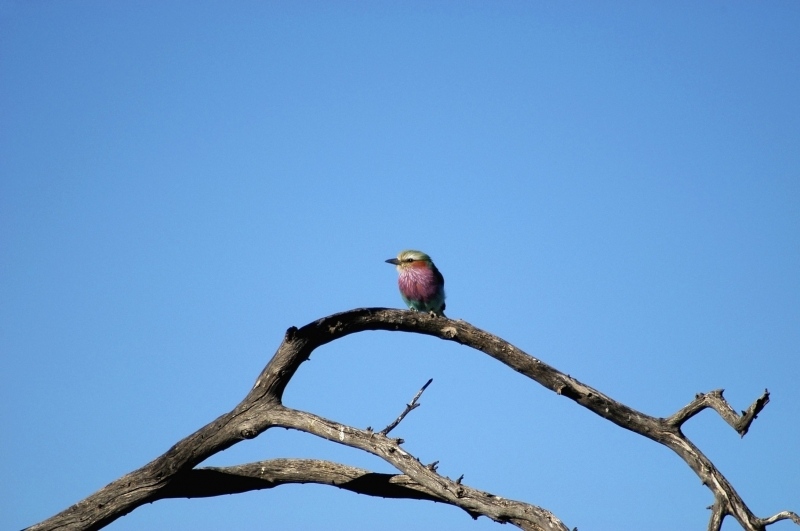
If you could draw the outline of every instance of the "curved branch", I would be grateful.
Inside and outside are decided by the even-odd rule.
[[[309,459],[275,459],[229,467],[206,467],[192,470],[177,476],[163,492],[162,498],[197,498],[218,496],[274,488],[281,485],[311,483],[329,485],[360,494],[388,498],[425,500],[444,503],[462,508],[474,518],[482,514],[453,502],[447,497],[425,487],[407,475],[377,473],[328,461]],[[522,529],[540,531],[547,529],[557,529],[568,531],[564,525],[542,527],[533,522],[531,516],[538,508],[517,502],[512,502],[462,485],[461,492],[465,500],[474,492],[481,494],[498,514],[507,513],[506,519]],[[512,509],[524,508],[520,515]]]
[[[516,501],[502,498],[467,486],[438,474],[434,466],[425,466],[419,460],[400,447],[402,440],[389,438],[381,433],[356,429],[310,413],[279,406],[267,413],[277,427],[291,428],[316,435],[329,441],[360,449],[384,459],[406,475],[445,502],[463,509],[475,517],[482,514],[500,523],[510,522],[520,528],[541,531],[555,530],[568,531],[567,527],[556,517],[548,511],[539,507]]]
[[[299,329],[291,326],[274,356],[260,374],[253,388],[236,408],[178,443],[167,452],[147,465],[115,481],[77,504],[30,529],[98,529],[143,504],[162,498],[170,483],[210,456],[242,440],[255,437],[277,422],[302,429],[294,424],[303,413],[287,414],[290,410],[282,407],[282,393],[298,368],[316,348],[350,334],[371,330],[399,331],[425,334],[462,344],[480,350],[558,394],[566,397],[617,425],[667,446],[678,454],[714,494],[719,522],[730,514],[748,531],[761,531],[768,525],[782,519],[792,519],[793,513],[785,512],[766,519],[756,518],[733,488],[707,457],[684,436],[680,429],[683,423],[705,407],[714,407],[727,421],[730,414],[719,400],[699,398],[668,419],[652,417],[620,403],[529,355],[503,340],[463,321],[403,310],[373,308],[354,310],[322,318]],[[427,488],[437,485],[450,494],[457,484],[396,459],[400,469]],[[768,401],[766,393],[732,425],[742,434]]]
[[[360,494],[388,498],[428,500],[447,503],[447,501],[437,496],[406,475],[377,473],[362,469],[328,461],[309,459],[274,459],[228,467],[205,467],[191,470],[177,476],[163,492],[163,498],[192,498],[211,497],[273,488],[286,484],[302,484],[309,483],[329,485]]]
[[[761,520],[762,525],[766,526],[774,523],[781,520],[791,520],[796,524],[800,525],[800,516],[793,512],[789,511],[783,511],[773,516]]]
[[[668,447],[681,457],[711,491],[720,510],[720,522],[727,515],[733,516],[746,531],[762,531],[766,523],[753,514],[732,486],[713,464],[680,430],[680,424],[692,416],[680,412],[669,419],[652,417],[620,403],[531,356],[498,337],[477,328],[463,321],[414,312],[375,308],[354,310],[329,316],[298,329],[290,328],[286,335],[290,343],[297,343],[297,347],[278,352],[259,377],[254,391],[261,386],[280,395],[293,374],[314,348],[350,334],[367,330],[378,330],[416,332],[463,344],[481,351],[534,380],[543,386],[574,401],[598,415],[624,428],[646,437]],[[733,426],[738,430],[747,428],[768,401],[768,392],[743,414],[741,425]],[[707,408],[717,405],[724,412],[719,401],[709,400]],[[727,421],[728,413],[720,413]]]

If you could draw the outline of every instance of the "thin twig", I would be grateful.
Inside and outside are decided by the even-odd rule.
[[[396,420],[383,429],[380,433],[385,436],[390,432],[404,419],[407,414],[421,405],[417,403],[417,401],[425,390],[432,382],[432,378],[426,382],[413,398],[411,402],[406,405],[406,409],[400,414]]]

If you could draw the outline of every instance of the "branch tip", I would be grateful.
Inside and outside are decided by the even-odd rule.
[[[759,521],[761,525],[765,526],[770,525],[778,521],[783,520],[790,520],[796,524],[800,526],[800,516],[792,511],[783,511],[770,517],[761,519]]]
[[[746,410],[739,414],[732,408],[723,395],[725,389],[719,389],[706,393],[698,393],[693,401],[670,417],[666,419],[667,425],[678,429],[687,421],[705,409],[709,408],[713,409],[735,430],[743,437],[747,432],[753,421],[764,408],[769,401],[769,394],[767,390]]]
[[[410,403],[406,405],[405,410],[398,416],[399,417],[379,433],[385,436],[390,432],[405,418],[407,414],[421,405],[417,401],[428,386],[432,383],[433,379],[431,377],[415,395]]]

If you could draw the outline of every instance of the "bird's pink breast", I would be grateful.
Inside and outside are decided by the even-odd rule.
[[[406,298],[417,300],[422,300],[426,301],[436,296],[439,290],[433,272],[427,267],[414,267],[405,269],[401,272],[398,278],[399,289]]]

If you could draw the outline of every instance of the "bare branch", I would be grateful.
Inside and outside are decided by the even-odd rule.
[[[390,424],[383,430],[380,433],[385,436],[395,428],[405,417],[409,412],[415,409],[421,405],[416,402],[425,390],[432,382],[432,378],[428,380],[413,398],[411,402],[407,405],[405,410],[399,415],[397,419]]]
[[[330,441],[366,451],[385,460],[446,503],[460,507],[475,517],[484,515],[498,522],[504,523],[509,522],[523,529],[542,531],[557,530],[568,531],[567,527],[549,511],[533,505],[506,499],[471,488],[439,475],[433,467],[423,465],[419,460],[403,449],[395,440],[378,433],[359,430],[310,413],[277,406],[268,413],[275,426],[294,429],[313,434]]]
[[[163,498],[191,498],[210,497],[273,488],[286,484],[300,484],[311,483],[329,485],[365,495],[389,498],[399,498],[437,501],[447,503],[407,476],[398,474],[383,474],[328,461],[308,459],[274,459],[229,467],[206,467],[192,470],[175,477],[163,493]]]
[[[721,503],[718,500],[711,506],[707,508],[711,510],[710,520],[708,526],[708,531],[720,531],[722,524],[723,520],[725,517],[726,513]]]
[[[796,524],[800,525],[800,516],[793,512],[789,511],[783,511],[771,517],[762,519],[760,520],[763,526],[769,525],[781,520],[791,520]]]
[[[688,420],[706,408],[712,408],[732,427],[743,437],[747,433],[752,422],[763,409],[769,401],[769,394],[768,389],[745,411],[739,416],[723,396],[724,390],[718,389],[706,394],[699,393],[693,401],[666,420],[668,424],[679,428]]]
[[[307,459],[275,459],[230,467],[208,467],[193,470],[175,477],[163,494],[163,498],[193,498],[217,496],[273,488],[284,484],[311,483],[330,485],[360,494],[388,498],[427,500],[457,506],[447,499],[433,492],[406,475],[400,474],[383,474],[327,461]],[[510,518],[509,521],[521,529],[543,531],[541,527],[527,519]],[[484,493],[491,500],[501,506],[504,502],[501,498]],[[474,519],[481,514],[469,509],[465,509]]]
[[[738,431],[743,434],[768,401],[767,392],[739,417],[719,395],[703,395],[668,419],[652,417],[620,403],[529,355],[503,340],[462,321],[402,310],[371,308],[354,310],[326,317],[300,328],[290,327],[276,353],[260,374],[253,388],[236,408],[179,442],[163,455],[141,468],[111,483],[77,504],[30,529],[98,529],[143,504],[163,498],[171,484],[202,461],[244,439],[251,439],[273,426],[293,427],[342,444],[350,436],[350,445],[381,456],[422,486],[474,515],[484,514],[498,521],[513,523],[524,529],[561,529],[564,525],[546,510],[492,496],[456,483],[425,467],[399,447],[401,440],[390,439],[379,433],[358,430],[282,406],[283,391],[299,367],[317,347],[351,334],[369,330],[381,330],[420,333],[459,343],[481,351],[558,394],[564,396],[615,424],[666,446],[679,455],[713,493],[718,511],[712,514],[712,522],[731,514],[746,531],[763,531],[765,526],[781,519],[790,519],[798,524],[795,513],[784,512],[767,519],[757,518],[714,465],[680,430],[681,425],[704,408],[712,407]]]

